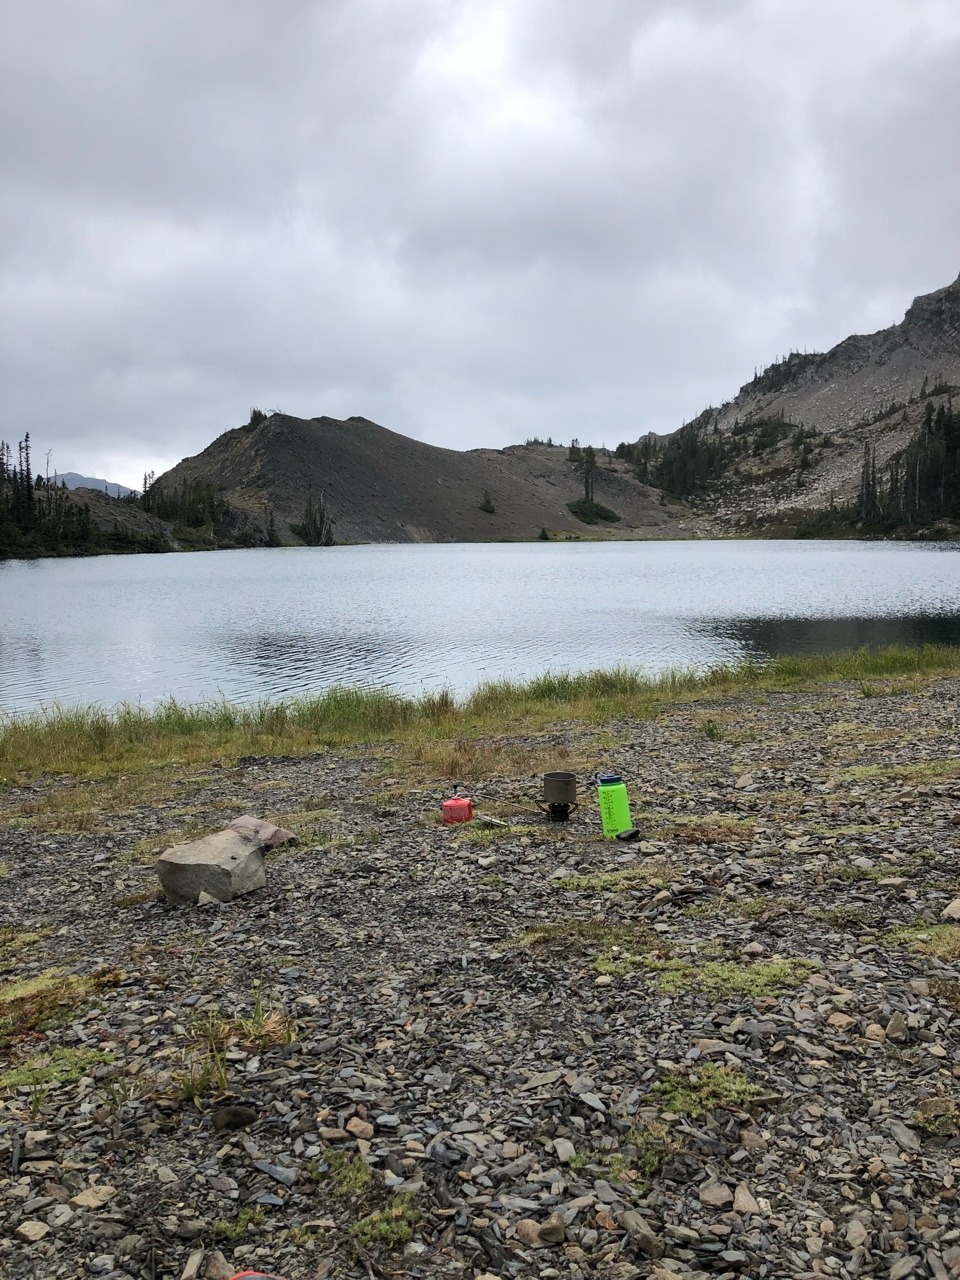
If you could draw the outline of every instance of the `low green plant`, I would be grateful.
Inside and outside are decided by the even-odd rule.
[[[722,724],[714,718],[710,717],[702,717],[699,722],[699,728],[700,732],[704,738],[710,741],[718,741],[723,739],[724,735],[724,730]]]
[[[915,951],[930,955],[943,960],[953,960],[960,959],[960,924],[928,924],[922,920],[909,925],[899,926],[887,931],[880,936],[880,941],[889,945],[906,946]]]
[[[226,1090],[228,1081],[226,1058],[220,1051],[214,1048],[209,1048],[204,1052],[200,1053],[188,1051],[185,1055],[182,1068],[172,1074],[173,1093],[178,1100],[192,1103],[197,1109],[201,1109],[201,1101],[208,1093]]]
[[[258,1227],[263,1224],[265,1215],[262,1206],[254,1208],[247,1207],[240,1210],[236,1218],[232,1220],[221,1219],[214,1222],[213,1231],[217,1237],[231,1241],[237,1241],[243,1238],[250,1227]]]
[[[634,886],[645,885],[653,887],[662,887],[669,882],[670,867],[661,860],[646,861],[642,866],[616,871],[609,871],[562,877],[550,881],[550,886],[554,891],[567,893],[589,892],[620,891]]]
[[[572,943],[599,944],[604,947],[645,947],[657,941],[656,935],[645,927],[622,923],[575,919],[571,918],[532,926],[523,931],[517,939],[515,945],[529,947],[555,943]]]
[[[352,1157],[340,1151],[332,1150],[325,1153],[327,1168],[326,1176],[320,1173],[319,1177],[325,1177],[335,1194],[341,1198],[350,1198],[363,1195],[372,1186],[373,1176],[371,1168],[358,1156]]]
[[[34,976],[0,984],[0,1051],[8,1049],[18,1041],[59,1024],[78,1008],[98,989],[119,980],[120,974],[113,970],[91,975],[79,975],[67,973],[59,969],[48,969]]]
[[[32,1055],[0,1076],[0,1092],[19,1088],[52,1087],[77,1081],[96,1067],[111,1062],[113,1055],[105,1051],[57,1047],[49,1051]]]
[[[903,865],[892,866],[888,864],[877,865],[870,867],[861,867],[848,863],[830,863],[824,868],[822,873],[826,879],[835,879],[847,883],[852,883],[864,881],[876,881],[887,878],[893,875],[908,875],[913,871],[911,867]]]
[[[503,882],[502,877],[496,874],[491,874],[479,877],[478,884],[486,888],[491,888],[496,889],[500,888]]]
[[[650,1097],[668,1112],[687,1115],[696,1118],[720,1109],[731,1110],[742,1110],[745,1104],[762,1095],[763,1091],[743,1074],[728,1067],[712,1063],[706,1063],[688,1073],[673,1071],[652,1087]]]
[[[637,954],[626,949],[611,950],[600,952],[593,965],[599,972],[620,975],[640,969],[650,971],[655,977],[659,989],[663,994],[700,993],[714,999],[735,996],[757,998],[772,994],[784,988],[801,984],[816,967],[812,962],[800,959],[777,960],[747,964],[741,961],[667,958],[646,954]]]
[[[810,911],[811,916],[835,928],[844,929],[862,925],[866,920],[866,913],[863,907],[856,904],[842,904],[834,908]]]
[[[362,1244],[368,1246],[376,1244],[389,1248],[397,1248],[409,1242],[412,1237],[413,1228],[422,1216],[415,1205],[413,1193],[394,1196],[384,1208],[365,1215],[352,1225],[351,1234]]]

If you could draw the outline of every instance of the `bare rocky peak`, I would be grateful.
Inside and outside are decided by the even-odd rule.
[[[892,403],[906,404],[937,383],[960,385],[960,276],[944,288],[916,298],[900,323],[868,335],[852,335],[826,353],[796,354],[769,368],[741,389],[737,396],[721,408],[718,419],[721,429],[730,429],[738,421],[777,416],[823,431],[841,430],[867,420]]]

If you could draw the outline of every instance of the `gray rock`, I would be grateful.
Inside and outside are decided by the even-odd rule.
[[[235,831],[252,836],[262,844],[266,850],[270,851],[282,845],[297,842],[297,836],[291,831],[281,828],[270,822],[250,815],[244,815],[227,825],[227,830]]]
[[[907,1022],[903,1013],[899,1011],[895,1011],[888,1022],[886,1028],[886,1035],[888,1039],[897,1043],[901,1043],[906,1042],[909,1038],[909,1031]]]
[[[918,1135],[897,1119],[892,1119],[888,1124],[889,1131],[901,1149],[912,1152],[918,1152],[921,1148],[922,1144]]]
[[[727,1185],[717,1180],[709,1180],[699,1186],[699,1199],[702,1204],[709,1207],[722,1208],[732,1204],[734,1198],[733,1193]]]
[[[558,1161],[563,1164],[567,1164],[572,1159],[576,1156],[576,1150],[574,1145],[569,1139],[563,1138],[556,1138],[554,1141],[554,1151]]]
[[[255,837],[240,832],[225,830],[199,840],[174,846],[165,851],[154,865],[167,898],[174,904],[196,903],[202,892],[221,902],[226,902],[264,886],[266,882],[266,867],[263,844]]]

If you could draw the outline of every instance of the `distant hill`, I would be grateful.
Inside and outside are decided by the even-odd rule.
[[[753,376],[730,401],[707,409],[668,438],[648,439],[620,446],[617,453],[640,466],[640,474],[669,491],[698,501],[700,510],[719,520],[721,526],[749,531],[759,525],[782,524],[784,533],[805,517],[857,504],[863,489],[865,451],[869,451],[867,483],[876,473],[880,506],[892,466],[895,471],[926,426],[930,413],[943,407],[949,417],[952,397],[960,397],[960,276],[951,285],[915,299],[900,323],[870,335],[852,335],[825,353],[793,353]]]
[[[361,417],[301,419],[278,413],[254,424],[228,431],[197,455],[182,461],[155,481],[155,495],[199,494],[209,486],[228,507],[234,541],[248,545],[264,541],[270,528],[281,544],[301,541],[294,527],[302,523],[308,502],[326,500],[337,542],[404,542],[530,540],[544,529],[553,538],[599,537],[636,538],[689,536],[695,530],[683,505],[661,505],[658,493],[636,479],[632,466],[608,454],[599,453],[593,500],[619,515],[621,520],[589,525],[576,518],[567,505],[583,497],[583,482],[568,458],[568,448],[537,443],[503,449],[452,450],[421,443]]]
[[[56,480],[65,482],[69,489],[75,489],[82,488],[99,490],[106,493],[112,497],[123,497],[129,495],[133,490],[120,484],[102,479],[84,476],[77,472],[57,473]]]

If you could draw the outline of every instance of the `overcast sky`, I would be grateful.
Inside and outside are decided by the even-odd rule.
[[[790,349],[816,349],[899,320],[913,296],[948,284],[960,270],[960,6],[953,0],[168,0],[4,0],[0,57],[4,101],[2,195],[2,437],[31,432],[37,457],[52,447],[54,465],[139,485],[144,469],[160,471],[246,420],[252,404],[305,416],[361,414],[417,438],[454,447],[501,446],[535,435],[612,444],[652,430],[670,431]]]

